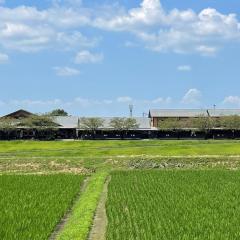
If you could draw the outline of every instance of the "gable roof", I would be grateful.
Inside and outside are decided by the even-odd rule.
[[[25,110],[21,109],[16,111],[6,115],[1,118],[14,118],[12,119],[26,118],[30,116],[34,115],[34,114]]]

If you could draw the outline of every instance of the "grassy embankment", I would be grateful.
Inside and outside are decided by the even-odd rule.
[[[106,172],[99,173],[93,174],[89,181],[85,190],[80,196],[79,200],[75,204],[71,215],[62,231],[61,231],[57,237],[57,240],[67,240],[71,239],[78,240],[86,240],[92,225],[93,219],[97,205],[101,195],[107,174]]]

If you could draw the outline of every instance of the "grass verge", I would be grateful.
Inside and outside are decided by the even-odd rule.
[[[95,212],[104,184],[108,172],[100,172],[95,174],[91,177],[85,190],[80,197],[79,201],[75,205],[73,208],[73,212],[68,221],[63,229],[59,234],[56,239],[59,240],[67,240],[71,239],[78,240],[86,240],[88,236],[93,220]]]

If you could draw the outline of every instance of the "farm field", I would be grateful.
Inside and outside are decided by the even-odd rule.
[[[0,172],[12,171],[16,172],[63,172],[88,173],[98,169],[123,169],[131,167],[141,168],[143,164],[147,168],[156,167],[156,164],[173,162],[170,167],[177,163],[186,164],[195,167],[201,166],[206,164],[211,167],[216,165],[225,167],[238,168],[240,165],[240,141],[226,141],[173,141],[169,140],[129,141],[97,141],[54,141],[50,142],[32,141],[13,141],[9,142],[5,141],[0,141]]]
[[[0,206],[1,210],[0,215],[0,239],[34,239],[41,239],[62,240],[123,240],[144,239],[156,240],[160,239],[193,240],[207,239],[221,240],[240,239],[240,229],[238,222],[240,215],[240,141],[164,141],[160,140],[138,141],[100,141],[54,141],[50,142],[32,141],[0,141]],[[97,236],[100,230],[101,238],[88,238]],[[96,224],[100,222],[108,225],[100,224],[101,230]],[[100,215],[96,216],[97,208]],[[67,212],[68,217],[63,219]]]
[[[58,174],[56,175],[0,175],[0,207],[1,211],[0,216],[0,240],[25,240],[27,239],[36,240],[48,239],[53,231],[56,225],[61,219],[66,211],[71,206],[79,191],[84,178],[83,176]]]
[[[134,240],[138,239],[145,240],[171,239],[180,240],[200,240],[204,239],[221,240],[240,239],[240,228],[239,224],[240,212],[240,172],[226,171],[219,170],[215,171],[189,171],[138,171],[112,172],[108,193],[107,208],[108,223],[106,240]]]

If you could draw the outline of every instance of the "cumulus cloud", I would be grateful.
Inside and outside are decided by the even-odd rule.
[[[223,102],[223,104],[230,105],[240,106],[240,97],[238,96],[229,96],[225,98]]]
[[[177,67],[178,72],[179,71],[183,71],[188,72],[192,70],[192,67],[189,65],[181,65]]]
[[[224,45],[224,42],[239,40],[240,36],[240,25],[235,14],[223,14],[212,8],[203,9],[199,14],[190,9],[188,10],[181,10],[175,9],[167,13],[163,8],[159,0],[144,0],[141,4],[139,8],[130,9],[129,11],[108,19],[98,18],[95,22],[95,26],[113,31],[128,31],[132,33],[145,44],[145,47],[155,51],[161,52],[172,51],[178,53],[194,52],[204,55],[213,55],[218,49],[218,47],[212,45],[213,41],[215,45]]]
[[[195,89],[189,89],[185,95],[184,96],[182,100],[182,103],[185,104],[199,104],[202,96],[202,94],[199,90],[194,88]]]
[[[81,49],[90,43],[90,46],[96,44],[98,38],[92,39],[82,34],[82,28],[89,27],[110,31],[127,32],[135,36],[138,45],[139,43],[148,49],[159,52],[194,53],[206,56],[213,55],[220,49],[231,42],[235,41],[238,42],[240,38],[240,24],[235,13],[224,14],[213,8],[207,8],[197,13],[191,9],[185,10],[174,9],[167,12],[161,4],[160,0],[143,0],[138,7],[127,10],[120,5],[99,7],[86,8],[81,0],[55,0],[55,4],[46,9],[37,9],[36,7],[22,6],[12,8],[4,7],[0,7],[0,44],[5,48],[9,48],[24,51],[37,51],[51,47],[57,47],[60,49],[67,47],[77,49]]]
[[[68,67],[55,67],[53,68],[58,76],[63,77],[67,77],[76,76],[80,74],[80,71],[77,69],[72,68]]]
[[[89,19],[83,14],[71,8],[61,7],[52,7],[48,9],[40,10],[34,7],[22,6],[14,8],[0,7],[0,45],[7,49],[13,49],[26,52],[33,52],[48,48],[67,49],[74,49],[74,50],[91,47],[95,47],[101,39],[97,37],[93,38],[89,38],[81,33],[81,29],[79,27],[86,24]]]
[[[9,60],[9,56],[7,54],[1,53],[0,54],[0,64],[3,64],[8,62]]]
[[[104,57],[104,56],[101,52],[100,54],[96,53],[92,53],[88,51],[84,50],[86,51],[82,51],[78,52],[75,58],[75,61],[73,61],[77,64],[95,63],[98,63],[103,61]]]

